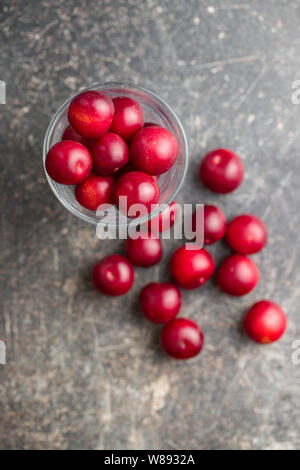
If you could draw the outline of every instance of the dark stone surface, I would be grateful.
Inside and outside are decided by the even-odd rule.
[[[300,279],[299,229],[300,107],[292,103],[292,82],[300,77],[299,41],[300,5],[298,0],[233,1],[159,0],[135,1],[31,1],[1,0],[1,29],[0,79],[7,83],[7,105],[0,105],[1,203],[1,292],[0,338],[6,342],[8,364],[0,366],[0,447],[6,449],[155,449],[227,449],[298,448],[300,444],[299,396],[300,367],[291,363],[292,342],[300,337],[299,315]],[[212,282],[197,291],[184,293],[183,315],[191,317],[201,324],[207,336],[203,354],[190,362],[178,363],[163,356],[158,347],[158,330],[142,318],[137,308],[137,293],[144,284],[154,279],[165,279],[167,271],[165,263],[149,270],[138,269],[134,289],[126,298],[114,299],[100,297],[89,282],[90,268],[98,257],[123,249],[120,241],[97,241],[94,228],[68,214],[51,193],[42,171],[42,140],[51,116],[65,99],[80,88],[94,82],[127,79],[155,90],[178,112],[187,133],[191,162],[185,185],[178,198],[180,202],[218,202],[229,217],[240,212],[254,212],[266,221],[270,230],[270,242],[264,251],[254,257],[262,271],[258,289],[244,298],[234,299],[220,293]],[[195,175],[201,157],[208,149],[226,145],[242,155],[246,167],[245,183],[234,194],[219,198],[202,188]],[[245,340],[239,328],[244,310],[263,296],[281,303],[290,318],[288,331],[281,342],[264,348]],[[166,262],[179,242],[164,242]],[[229,251],[221,244],[211,250],[219,260]]]

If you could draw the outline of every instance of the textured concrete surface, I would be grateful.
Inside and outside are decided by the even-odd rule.
[[[114,1],[2,0],[0,7],[0,79],[7,83],[7,105],[0,105],[1,205],[1,290],[0,339],[6,342],[8,364],[0,366],[0,448],[5,449],[275,449],[300,447],[300,365],[294,365],[291,358],[293,341],[300,339],[299,310],[300,295],[299,210],[300,129],[299,124],[300,106],[292,102],[292,82],[300,78],[299,40],[300,4],[298,0],[216,1],[178,0]],[[173,106],[182,120],[189,142],[191,163],[185,185],[178,198],[180,202],[217,202],[231,216],[244,211],[257,213],[268,223],[271,240],[264,251],[254,257],[261,269],[261,282],[254,292],[241,299],[230,298],[217,290],[213,281],[195,292],[185,292],[182,314],[198,321],[205,331],[206,343],[203,353],[191,362],[181,363],[167,359],[160,351],[158,344],[159,330],[142,318],[137,308],[137,294],[144,283],[168,277],[167,261],[178,242],[164,242],[164,263],[150,270],[138,269],[134,288],[125,300],[101,297],[90,284],[90,267],[104,254],[123,250],[121,241],[97,241],[94,228],[68,214],[51,193],[43,175],[41,153],[43,137],[51,116],[64,100],[81,87],[95,82],[127,79],[154,89]],[[242,155],[246,169],[245,183],[233,194],[220,198],[205,190],[197,180],[196,170],[202,154],[216,146],[227,146]],[[288,332],[278,344],[260,347],[248,341],[241,333],[240,322],[245,309],[264,296],[282,304],[289,317]],[[219,261],[229,250],[221,244],[210,250]]]

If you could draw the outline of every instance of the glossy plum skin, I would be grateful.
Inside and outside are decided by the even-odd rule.
[[[203,230],[204,232],[204,245],[210,245],[214,243],[223,238],[226,232],[226,219],[225,215],[222,210],[218,207],[213,205],[205,205],[204,208]],[[197,226],[202,223],[200,215],[200,212],[197,217],[198,210],[196,209],[193,214],[192,223],[192,227],[193,231],[197,231]],[[199,226],[198,230],[200,230]]]
[[[110,131],[116,133],[121,136],[128,141],[132,138],[134,134],[140,130],[143,126],[144,122],[143,111],[139,103],[135,100],[128,97],[118,97],[113,99],[114,109],[114,115],[111,126]]]
[[[217,282],[220,288],[229,295],[236,296],[241,296],[248,293],[255,288],[259,280],[259,272],[255,263],[250,259],[243,255],[231,255],[224,260],[217,272]]]
[[[61,140],[72,140],[80,143],[86,147],[89,148],[90,141],[87,139],[78,134],[72,127],[71,125],[68,125],[65,129],[62,136]]]
[[[133,218],[141,215],[145,215],[151,211],[151,204],[157,204],[159,200],[160,192],[158,184],[154,181],[152,177],[142,172],[134,171],[125,174],[116,181],[115,188],[115,202],[120,211],[128,216]],[[127,209],[120,199],[120,197],[127,197]],[[142,204],[144,208],[134,210],[133,204]]]
[[[180,290],[173,284],[168,282],[162,283],[154,282],[145,286],[141,292],[139,299],[141,309],[145,316],[153,323],[167,323],[175,317],[179,312],[182,302],[182,298]]]
[[[162,256],[162,244],[160,239],[156,237],[148,235],[148,232],[143,236],[147,238],[142,238],[142,235],[135,239],[131,238],[128,238],[126,244],[126,253],[128,258],[133,264],[138,266],[147,267],[152,266],[156,264],[161,260]]]
[[[166,129],[159,126],[147,126],[140,130],[133,138],[130,145],[130,153],[133,166],[137,169],[151,175],[159,175],[164,173],[169,170],[176,160],[178,153],[178,144],[174,135]]]
[[[92,277],[95,287],[103,294],[111,296],[117,296],[122,295],[128,292],[132,286],[134,281],[134,271],[130,262],[123,256],[116,254],[108,256],[97,263],[93,270]]]
[[[58,183],[68,185],[72,185],[77,184],[87,178],[91,171],[93,162],[91,155],[87,148],[78,142],[65,140],[55,144],[47,153],[45,165],[46,166],[46,170],[50,177]]]
[[[253,305],[248,311],[245,316],[243,322],[244,329],[249,338],[256,342],[263,344],[268,344],[277,341],[285,332],[287,325],[287,317],[279,305],[269,300],[261,300]]]
[[[195,249],[187,249],[186,246],[182,246],[173,253],[170,266],[173,279],[182,287],[186,289],[194,289],[199,287],[212,277],[215,267],[214,261],[211,255],[204,249],[197,248]]]
[[[185,318],[175,318],[164,326],[161,332],[161,346],[166,353],[176,359],[185,360],[196,356],[201,352],[204,342],[204,335],[202,329],[192,320]]]
[[[114,181],[112,177],[100,176],[92,172],[87,179],[80,183],[76,185],[75,192],[75,196],[77,200],[81,205],[87,209],[91,210],[96,211],[98,207],[102,204],[113,204],[113,187]]]
[[[200,165],[199,174],[200,179],[205,186],[216,193],[227,193],[236,189],[242,182],[244,174],[244,168],[241,160],[233,151],[226,149],[216,149],[205,155]]]
[[[154,233],[160,233],[168,230],[174,225],[178,211],[178,205],[176,201],[174,201],[157,216],[150,220],[147,225],[149,232]]]
[[[104,94],[94,90],[86,91],[79,94],[73,98],[70,104],[68,112],[68,118],[69,122],[75,131],[84,137],[90,139],[99,137],[107,132],[111,125],[114,113],[114,106],[110,97]]]
[[[268,236],[267,228],[263,221],[254,215],[244,214],[235,218],[229,223],[226,238],[227,242],[232,249],[234,251],[241,254],[253,254],[263,249],[267,242]]]
[[[129,159],[129,151],[128,146],[124,139],[115,133],[109,132],[104,135],[94,140],[90,147],[90,149],[94,163],[94,171],[98,174],[105,176],[114,175],[125,165],[126,165]]]

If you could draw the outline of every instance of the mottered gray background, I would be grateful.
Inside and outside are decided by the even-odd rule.
[[[0,339],[6,343],[7,365],[0,365],[0,448],[8,449],[295,449],[300,447],[300,366],[292,363],[292,342],[300,338],[299,314],[300,280],[299,228],[300,106],[292,102],[292,83],[300,77],[300,4],[298,0],[188,0],[104,1],[2,0],[0,7],[0,77],[7,85],[6,105],[0,105],[1,253],[1,284]],[[236,299],[221,293],[212,280],[196,291],[185,292],[181,315],[198,321],[205,333],[205,348],[200,356],[188,362],[176,362],[163,355],[159,347],[159,328],[143,319],[137,305],[137,294],[148,281],[169,279],[168,261],[180,241],[164,241],[164,262],[151,269],[136,269],[135,287],[124,298],[107,298],[96,292],[90,281],[91,266],[104,255],[125,250],[122,241],[97,240],[94,228],[68,213],[53,196],[46,182],[42,167],[42,141],[51,116],[70,95],[93,82],[119,81],[123,78],[154,90],[174,108],[183,123],[189,143],[190,165],[185,184],[178,197],[180,203],[218,203],[229,218],[238,213],[253,212],[269,224],[270,242],[263,252],[254,256],[261,273],[260,285],[246,297]],[[197,167],[205,152],[219,146],[229,147],[242,156],[246,170],[245,182],[237,191],[224,197],[206,191],[197,179]],[[270,298],[282,305],[289,318],[288,331],[279,343],[263,348],[247,340],[241,330],[241,320],[246,309],[260,298]],[[229,251],[223,242],[210,248],[218,263]]]

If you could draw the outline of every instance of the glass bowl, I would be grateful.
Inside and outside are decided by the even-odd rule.
[[[139,225],[147,222],[158,215],[167,206],[172,203],[176,196],[182,185],[186,174],[188,162],[188,150],[186,137],[182,126],[177,116],[170,106],[160,98],[157,94],[142,87],[133,84],[112,82],[113,83],[96,84],[88,88],[83,89],[68,99],[60,108],[53,117],[48,128],[44,139],[43,150],[43,162],[45,174],[48,182],[53,192],[63,206],[73,214],[89,223],[98,224],[120,226]],[[119,217],[118,211],[115,207],[111,215],[108,220],[107,214],[100,215],[93,211],[84,208],[77,201],[74,194],[74,187],[72,186],[58,184],[50,178],[45,169],[45,164],[46,156],[50,148],[56,143],[60,141],[64,130],[68,124],[67,115],[70,102],[77,94],[89,90],[98,90],[114,98],[118,96],[125,96],[137,100],[143,109],[145,122],[153,122],[162,126],[170,130],[177,138],[179,150],[177,159],[172,167],[164,174],[159,176],[158,181],[160,189],[160,194],[159,207],[146,216],[134,218],[128,218],[123,215]]]

